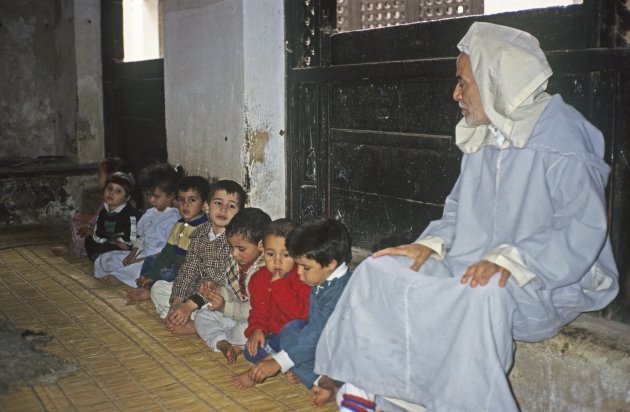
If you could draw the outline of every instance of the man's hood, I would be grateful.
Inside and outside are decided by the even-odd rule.
[[[524,148],[538,119],[549,101],[550,97],[545,91],[552,71],[541,48],[537,39],[528,33],[509,27],[476,21],[458,45],[459,50],[470,57],[471,65],[478,88],[485,113],[506,140],[500,144],[502,148],[511,145]],[[475,127],[469,126],[463,118],[456,127],[456,142],[463,152],[472,153],[489,144],[496,144],[497,140],[486,124]]]

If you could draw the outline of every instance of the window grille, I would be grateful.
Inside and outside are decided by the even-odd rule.
[[[337,0],[336,13],[337,31],[340,32],[390,26],[421,21],[427,21],[476,14],[483,14],[483,0]]]

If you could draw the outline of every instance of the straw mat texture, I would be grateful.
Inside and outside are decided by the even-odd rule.
[[[110,287],[93,277],[91,263],[85,259],[56,257],[49,251],[49,244],[0,249],[0,319],[7,319],[18,328],[45,332],[54,339],[42,349],[60,357],[74,361],[81,366],[77,374],[59,380],[52,384],[21,387],[11,393],[0,396],[0,411],[257,411],[330,411],[336,409],[333,404],[323,408],[311,407],[309,392],[302,385],[292,385],[282,376],[271,378],[254,388],[242,391],[233,387],[228,379],[236,373],[247,370],[249,364],[241,356],[235,365],[228,365],[221,353],[213,353],[196,336],[173,336],[162,324],[150,301],[134,304],[127,302],[124,296],[127,286]]]

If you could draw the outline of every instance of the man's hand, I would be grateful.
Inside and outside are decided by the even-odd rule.
[[[261,384],[265,379],[274,375],[280,371],[280,366],[274,359],[270,357],[269,359],[265,359],[260,361],[251,368],[249,374],[250,378],[254,381]]]
[[[251,334],[246,344],[249,354],[256,356],[257,352],[259,346],[264,346],[266,337],[264,332],[259,329],[255,329]]]
[[[176,305],[172,305],[166,318],[167,323],[174,325],[179,326],[186,324],[190,318],[190,316],[197,307],[193,301],[188,300],[183,303]]]
[[[413,264],[411,265],[411,269],[417,271],[434,251],[426,246],[416,243],[410,244],[387,248],[376,252],[371,255],[374,257],[379,257],[389,255],[393,255],[406,256],[414,260]]]
[[[508,270],[494,263],[484,260],[483,260],[470,266],[461,279],[461,283],[464,284],[469,283],[471,287],[481,286],[482,287],[487,285],[489,281],[496,273],[500,273],[499,287],[503,288],[506,286],[510,273]]]

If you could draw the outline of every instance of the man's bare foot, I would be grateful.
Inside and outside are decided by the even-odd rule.
[[[70,251],[68,247],[64,245],[58,245],[60,246],[55,246],[51,248],[52,253],[56,256],[66,256],[70,254]]]
[[[327,403],[335,399],[339,388],[333,380],[326,376],[322,375],[319,380],[317,386],[313,386],[312,390],[313,396],[310,401],[316,406],[322,406]]]
[[[165,323],[167,328],[174,334],[185,335],[192,335],[196,334],[196,330],[194,325],[194,321],[190,320],[183,325],[174,325],[167,322]]]
[[[131,289],[127,291],[127,298],[132,301],[143,301],[148,300],[152,297],[151,296],[150,290],[143,288],[138,288],[134,289]]]
[[[289,383],[294,384],[298,384],[301,382],[298,376],[290,370],[285,374]]]
[[[242,349],[238,347],[234,346],[225,340],[222,340],[217,343],[217,347],[223,354],[226,358],[229,364],[233,364],[236,360],[238,356],[242,351]]]
[[[121,282],[121,281],[114,276],[112,275],[107,275],[102,278],[103,282],[111,286],[116,286],[122,283]]]
[[[247,389],[252,387],[256,385],[256,381],[255,383],[249,376],[249,370],[246,371],[240,374],[232,376],[231,381],[231,382],[236,388],[241,389]]]

